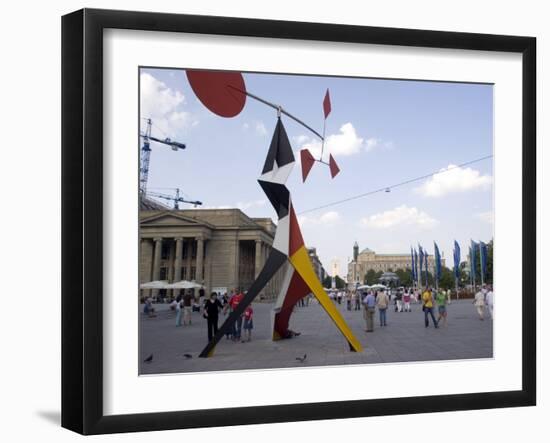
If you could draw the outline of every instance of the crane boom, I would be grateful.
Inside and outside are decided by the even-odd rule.
[[[150,141],[152,141],[169,146],[175,151],[185,149],[186,145],[180,142],[174,141],[169,138],[161,139],[151,136],[152,119],[147,118],[147,127],[145,133],[139,135],[143,139],[143,143],[141,151],[140,178],[140,191],[144,196],[147,191],[147,187],[151,150]]]
[[[172,201],[174,202],[174,209],[179,209],[179,203],[187,203],[195,205],[195,206],[202,205],[202,201],[193,201],[185,199],[180,196],[180,189],[176,187],[176,195],[171,197],[171,195],[154,192],[148,192],[147,195],[154,197]]]

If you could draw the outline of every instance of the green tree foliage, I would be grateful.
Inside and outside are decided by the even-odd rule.
[[[403,286],[408,287],[412,286],[412,283],[411,270],[408,268],[404,270],[402,269],[398,269],[394,272],[398,277],[400,281],[400,285]]]
[[[439,282],[439,287],[445,289],[445,290],[450,289],[454,289],[455,287],[455,280],[453,271],[445,267],[441,267],[441,274]]]
[[[487,272],[484,278],[484,283],[493,284],[493,240],[487,243]],[[476,278],[476,284],[481,284],[481,259],[479,247],[477,247],[475,251],[476,268],[475,272]],[[467,277],[467,284],[471,283]]]
[[[372,269],[369,269],[365,275],[364,280],[364,284],[371,285],[378,283],[379,278],[382,276],[382,271],[377,272]]]
[[[341,277],[337,276],[336,276],[335,280],[336,286],[336,288],[340,289],[344,289],[346,287],[346,283],[345,282]],[[330,276],[326,276],[322,283],[323,283],[324,288],[332,288],[332,277]]]

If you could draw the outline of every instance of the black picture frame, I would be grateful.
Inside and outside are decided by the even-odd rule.
[[[526,37],[402,29],[205,16],[84,9],[64,16],[62,20],[62,426],[82,434],[95,434],[343,418],[536,405],[536,38]],[[102,121],[103,31],[108,28],[307,40],[508,52],[522,54],[522,84],[522,223],[522,390],[512,391],[298,404],[290,404],[106,416],[103,412],[102,273],[102,232],[103,215],[102,146],[103,128]]]

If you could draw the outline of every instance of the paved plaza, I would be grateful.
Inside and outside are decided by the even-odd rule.
[[[157,317],[147,318],[140,307],[140,374],[173,373],[314,366],[464,359],[492,358],[493,326],[489,314],[484,321],[480,321],[471,300],[452,301],[448,308],[448,326],[434,329],[431,323],[429,328],[424,328],[424,315],[419,304],[412,304],[412,312],[395,313],[392,306],[388,311],[388,326],[379,328],[377,312],[374,332],[366,334],[363,311],[348,311],[344,302],[338,308],[364,348],[362,353],[350,352],[347,343],[320,305],[315,301],[304,307],[296,307],[291,319],[290,329],[301,332],[300,337],[273,342],[270,337],[272,303],[254,303],[254,328],[251,342],[237,343],[223,338],[218,345],[212,358],[197,358],[207,341],[206,320],[197,312],[193,313],[191,325],[175,327],[175,312],[171,311],[168,305],[156,304]],[[154,359],[149,363],[142,363],[152,353]],[[295,359],[304,355],[308,356],[303,363]],[[226,319],[220,314],[219,326]],[[183,356],[188,353],[192,358]]]

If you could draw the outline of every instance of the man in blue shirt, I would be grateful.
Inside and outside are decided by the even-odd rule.
[[[366,322],[366,332],[373,332],[374,326],[374,318],[376,302],[376,299],[373,293],[370,291],[366,296],[363,301],[364,307],[364,315]]]

